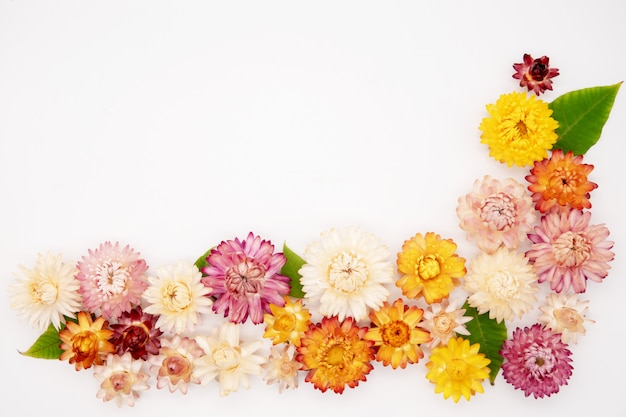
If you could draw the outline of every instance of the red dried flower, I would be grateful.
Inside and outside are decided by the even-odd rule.
[[[139,305],[128,312],[124,312],[116,324],[110,325],[111,329],[115,332],[111,339],[111,343],[115,346],[116,352],[120,356],[127,351],[131,353],[133,359],[148,359],[148,354],[155,355],[159,354],[160,344],[159,338],[163,333],[155,325],[158,317],[150,314],[144,313]]]
[[[516,72],[512,77],[520,80],[520,87],[527,87],[528,91],[534,91],[537,96],[546,91],[544,90],[552,90],[552,82],[551,78],[555,77],[559,75],[559,70],[556,68],[550,68],[549,63],[549,59],[547,56],[543,56],[534,60],[530,54],[524,54],[523,59],[523,63],[516,63],[512,65]]]

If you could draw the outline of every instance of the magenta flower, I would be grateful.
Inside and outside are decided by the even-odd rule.
[[[128,246],[121,248],[118,241],[113,245],[109,242],[105,242],[97,249],[88,251],[89,255],[82,258],[77,265],[79,271],[75,278],[80,281],[80,287],[78,291],[81,294],[84,306],[92,313],[100,313],[106,319],[116,319],[124,312],[130,311],[133,305],[140,305],[142,294],[148,285],[147,277],[145,273],[148,268],[146,262],[140,258],[139,254]]]
[[[587,279],[600,283],[608,274],[609,267],[608,262],[614,260],[614,253],[609,250],[613,247],[614,242],[606,240],[610,232],[603,224],[597,225],[589,225],[591,213],[578,210],[571,209],[562,212],[554,211],[542,217],[540,226],[536,226],[533,233],[527,235],[533,244],[525,254],[533,264],[540,282],[548,281],[552,290],[558,293],[567,291],[571,286],[576,294],[585,292]]]
[[[161,344],[159,338],[162,334],[162,331],[155,327],[158,317],[147,313],[143,312],[141,307],[137,306],[129,312],[123,312],[117,323],[109,326],[115,332],[110,340],[116,348],[116,353],[121,356],[126,352],[130,352],[133,358],[147,360],[149,355],[158,355]]]
[[[223,313],[232,323],[244,323],[249,315],[254,325],[263,322],[264,312],[270,313],[269,305],[274,304],[281,307],[285,304],[284,296],[290,292],[289,278],[279,273],[286,262],[286,257],[281,253],[274,253],[274,247],[271,242],[254,236],[251,231],[246,240],[242,241],[238,239],[223,242],[211,251],[206,259],[208,264],[202,271],[206,276],[201,280],[204,285],[212,289],[209,296],[216,297],[212,310],[217,313]]]
[[[504,380],[516,388],[524,391],[526,397],[532,394],[536,398],[542,398],[558,392],[561,385],[567,385],[568,380],[572,373],[571,353],[567,345],[561,341],[561,335],[557,333],[553,334],[551,330],[536,322],[532,327],[518,328],[514,331],[511,339],[504,342],[500,353],[504,360],[502,367]]]
[[[520,87],[527,87],[528,91],[533,91],[537,96],[543,93],[547,90],[552,90],[552,82],[551,78],[555,77],[559,75],[559,70],[556,68],[550,68],[549,63],[549,59],[547,56],[543,56],[534,60],[530,54],[524,54],[523,59],[523,63],[516,63],[512,65],[516,72],[512,77],[520,80]]]

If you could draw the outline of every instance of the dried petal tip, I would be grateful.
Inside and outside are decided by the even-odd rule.
[[[552,90],[552,82],[551,78],[555,77],[559,75],[559,70],[556,68],[549,68],[549,59],[546,55],[534,60],[530,54],[524,54],[523,63],[516,63],[512,65],[516,72],[512,77],[520,80],[520,87],[527,87],[528,91],[533,91],[537,96],[545,92],[545,90]]]

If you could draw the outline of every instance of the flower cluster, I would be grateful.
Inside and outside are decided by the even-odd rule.
[[[586,317],[590,301],[577,298],[587,290],[588,281],[603,282],[614,256],[607,226],[591,223],[591,193],[598,185],[589,179],[594,168],[562,143],[558,129],[563,122],[552,117],[553,108],[536,96],[552,89],[552,78],[558,75],[545,56],[535,60],[526,53],[523,63],[514,64],[515,76],[528,91],[505,94],[487,108],[488,115],[480,124],[482,143],[489,146],[491,156],[504,164],[530,168],[524,179],[483,177],[476,180],[468,193],[458,198],[456,213],[467,240],[475,244],[479,254],[468,260],[460,255],[455,240],[432,231],[414,233],[403,242],[394,262],[389,249],[374,235],[358,227],[331,228],[305,247],[301,257],[291,251],[277,252],[272,242],[250,232],[246,237],[223,241],[192,263],[183,261],[154,269],[131,247],[105,241],[76,262],[63,262],[61,255],[39,255],[33,268],[19,267],[18,281],[10,287],[12,309],[45,334],[24,354],[69,362],[78,372],[91,368],[98,383],[97,398],[129,406],[154,383],[157,388],[186,394],[192,385],[219,384],[219,395],[227,395],[250,386],[250,377],[258,376],[281,391],[299,387],[300,377],[319,391],[339,394],[364,382],[375,367],[404,368],[421,362],[434,391],[456,402],[484,392],[484,380],[494,382],[500,369],[505,381],[528,396],[539,398],[556,394],[573,372],[570,347],[593,321]],[[536,323],[508,331],[506,324],[524,317],[537,306],[540,313]],[[245,325],[262,327],[262,339],[243,340],[241,329]],[[201,326],[207,316],[224,318],[208,330]],[[550,294],[540,300],[542,286]],[[393,289],[403,294],[391,299]]]

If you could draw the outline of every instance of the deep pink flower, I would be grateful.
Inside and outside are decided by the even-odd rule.
[[[246,240],[242,241],[238,239],[223,242],[211,251],[207,259],[208,266],[204,267],[202,272],[206,275],[201,281],[206,286],[213,289],[209,296],[216,297],[212,310],[218,313],[223,313],[232,323],[244,323],[249,315],[254,325],[263,322],[264,312],[270,312],[269,304],[274,304],[282,307],[285,303],[284,296],[290,292],[289,278],[279,274],[287,258],[281,253],[274,253],[274,247],[271,242],[254,236],[251,231]]]
[[[571,352],[566,344],[561,341],[561,335],[557,333],[553,334],[551,330],[538,323],[530,327],[518,328],[514,331],[511,339],[504,342],[500,353],[504,360],[502,367],[503,375],[506,381],[517,389],[523,390],[527,397],[532,394],[536,398],[541,398],[557,393],[562,385],[567,385],[568,380],[572,373]]]
[[[147,277],[145,273],[148,268],[145,260],[141,259],[137,253],[127,245],[123,249],[117,241],[114,246],[109,242],[105,242],[97,249],[88,251],[89,255],[82,258],[77,265],[79,271],[75,278],[80,281],[80,289],[77,291],[81,294],[84,306],[92,313],[97,313],[101,310],[101,315],[106,319],[117,319],[124,311],[130,311],[133,305],[140,305],[142,294],[148,285]]]
[[[587,279],[600,283],[608,274],[609,267],[608,262],[614,260],[614,253],[609,250],[613,247],[614,242],[606,240],[610,232],[603,224],[597,225],[589,225],[591,213],[578,210],[571,209],[567,211],[554,211],[542,217],[540,226],[536,226],[533,233],[527,235],[532,243],[525,255],[534,263],[534,267],[540,282],[548,281],[552,290],[558,293],[567,291],[571,286],[576,294],[585,292]]]
[[[118,323],[110,325],[111,329],[115,332],[110,341],[115,346],[117,354],[121,356],[126,352],[130,352],[133,358],[147,360],[149,355],[158,355],[161,344],[159,338],[163,333],[155,325],[158,317],[147,313],[143,312],[141,307],[137,306],[129,312],[123,312],[119,319]]]
[[[550,68],[549,63],[549,59],[547,56],[543,56],[534,60],[530,54],[524,54],[523,59],[523,63],[516,63],[512,65],[516,72],[512,77],[520,80],[520,87],[527,87],[528,91],[534,91],[537,96],[546,91],[544,90],[552,90],[552,82],[551,78],[555,77],[559,75],[559,70],[556,68]]]

